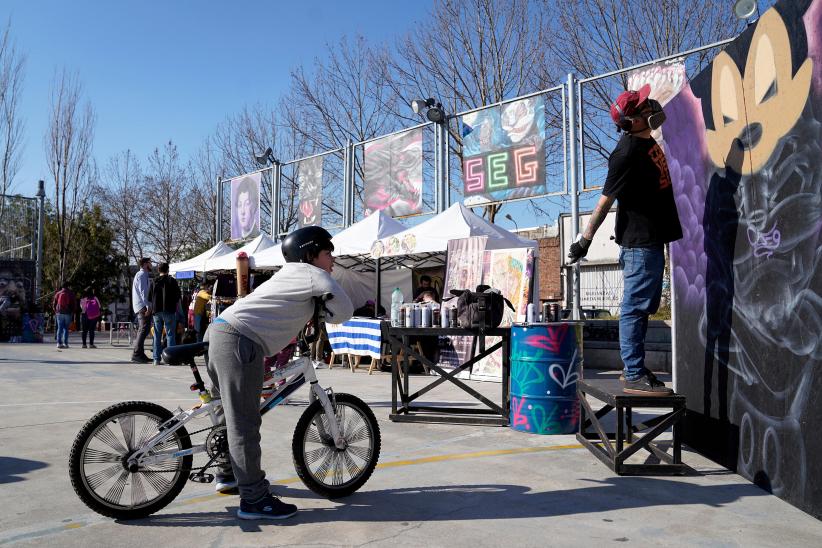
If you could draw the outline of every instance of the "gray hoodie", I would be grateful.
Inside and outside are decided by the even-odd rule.
[[[345,292],[328,272],[307,263],[288,263],[270,279],[258,287],[249,295],[240,299],[224,311],[220,317],[243,335],[260,344],[267,356],[272,356],[284,348],[300,331],[311,318],[314,311],[312,297],[331,292],[335,296],[326,306],[334,315],[327,318],[329,322],[340,323],[349,320],[353,313],[353,305]]]

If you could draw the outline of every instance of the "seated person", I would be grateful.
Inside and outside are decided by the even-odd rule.
[[[373,318],[377,317],[375,314],[375,302],[372,300],[367,300],[364,305],[354,310],[353,316]],[[379,316],[386,316],[386,310],[381,304],[379,307]]]
[[[432,281],[429,275],[424,275],[420,277],[420,286],[414,290],[414,302],[421,302],[420,296],[423,292],[428,291],[433,292],[435,301],[439,302],[440,299],[437,291],[432,285]]]

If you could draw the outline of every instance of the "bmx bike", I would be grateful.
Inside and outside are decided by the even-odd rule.
[[[69,456],[70,479],[76,494],[89,508],[102,515],[119,519],[137,519],[153,514],[168,505],[182,490],[187,480],[202,483],[211,483],[215,476],[207,471],[229,462],[228,444],[221,400],[212,397],[203,382],[193,358],[207,352],[208,342],[168,347],[162,355],[169,365],[188,364],[196,381],[190,388],[199,393],[200,402],[187,410],[178,409],[173,413],[160,405],[144,401],[125,401],[103,409],[86,422],[75,438]],[[309,404],[298,421],[292,437],[292,457],[297,474],[304,484],[317,494],[332,499],[348,496],[358,490],[372,475],[379,457],[381,439],[377,420],[368,405],[356,396],[322,388],[317,379],[314,362],[309,358],[309,344],[318,338],[320,324],[328,311],[324,304],[334,296],[327,294],[316,298],[313,317],[300,334],[297,343],[290,345],[290,359],[299,349],[297,358],[284,360],[283,367],[267,374],[261,390],[260,414],[264,415],[281,403],[307,381],[310,385]],[[185,427],[198,419],[208,421],[210,425],[190,432]],[[194,466],[194,458],[204,456],[207,462]],[[195,436],[205,438],[195,443],[191,440]]]

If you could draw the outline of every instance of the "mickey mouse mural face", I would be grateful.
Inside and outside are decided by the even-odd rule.
[[[767,163],[780,139],[791,130],[804,109],[809,94],[812,72],[812,60],[807,58],[793,75],[791,48],[788,31],[782,18],[776,10],[770,9],[758,21],[747,56],[743,76],[730,56],[724,51],[718,54],[713,63],[711,97],[714,128],[706,130],[707,147],[712,163],[724,168],[728,154],[737,137],[745,153],[742,174],[749,175],[758,171]]]

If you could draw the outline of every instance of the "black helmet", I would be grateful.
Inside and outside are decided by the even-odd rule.
[[[308,262],[309,255],[315,257],[319,255],[320,251],[325,250],[333,251],[334,247],[331,234],[323,228],[318,226],[309,226],[297,230],[287,235],[283,241],[281,249],[286,262]]]

